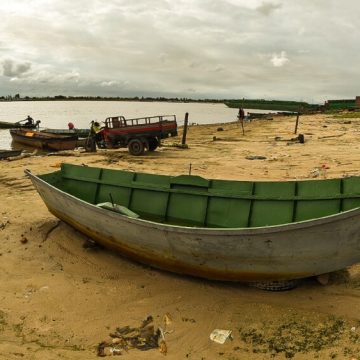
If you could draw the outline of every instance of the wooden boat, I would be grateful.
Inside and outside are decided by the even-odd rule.
[[[0,121],[0,129],[6,129],[21,128],[25,128],[32,129],[37,127],[38,125],[35,123],[31,125],[20,124],[22,123],[20,122],[10,122]]]
[[[165,176],[63,164],[60,171],[38,176],[27,173],[51,213],[98,242],[131,258],[158,268],[211,279],[234,281],[266,281],[296,279],[327,273],[341,269],[360,261],[360,177],[351,177],[339,179],[277,182],[268,182],[209,180],[196,176]]]
[[[11,129],[10,131],[13,141],[26,145],[42,149],[59,151],[60,150],[71,150],[81,145],[80,144],[77,135],[68,136],[49,134],[36,131],[20,129]]]
[[[0,149],[0,159],[5,159],[11,157],[20,155],[22,152],[22,150],[4,150]]]
[[[46,133],[54,134],[59,135],[68,135],[66,136],[72,135],[76,135],[80,138],[87,138],[90,134],[90,129],[51,129],[45,128],[47,129],[42,129],[41,132]]]

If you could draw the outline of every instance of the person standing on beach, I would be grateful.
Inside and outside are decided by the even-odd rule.
[[[239,110],[238,115],[238,119],[239,121],[243,121],[245,117],[245,113],[243,108],[240,107]]]
[[[242,130],[244,136],[244,127],[243,123],[244,123],[245,114],[244,109],[240,107],[239,109],[238,116],[237,116],[240,123],[242,127]]]
[[[102,140],[101,129],[100,125],[98,122],[94,121],[91,122],[90,135],[88,140],[89,142],[88,146],[90,152],[96,152],[96,145]]]

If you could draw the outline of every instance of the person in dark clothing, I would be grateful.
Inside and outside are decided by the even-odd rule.
[[[25,126],[33,126],[34,124],[34,119],[28,115],[26,119]]]
[[[239,108],[238,116],[238,120],[241,121],[243,121],[245,117],[245,113],[243,108]]]
[[[242,130],[243,136],[245,134],[244,129],[244,122],[245,114],[244,109],[240,107],[239,109],[238,116],[237,116],[242,128]]]

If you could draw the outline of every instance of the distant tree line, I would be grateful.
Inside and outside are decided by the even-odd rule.
[[[178,102],[215,103],[223,103],[231,108],[257,109],[283,111],[300,112],[307,112],[328,110],[355,109],[355,99],[332,100],[328,100],[323,104],[311,104],[306,102],[279,100],[251,99],[195,99],[184,97],[143,97],[145,96],[125,97],[83,96],[67,96],[63,95],[49,96],[27,96],[21,97],[20,94],[0,96],[0,101],[127,101],[160,102]]]
[[[49,96],[27,96],[21,97],[19,93],[15,95],[0,96],[0,101],[133,101],[156,102],[192,102],[215,103],[224,103],[225,100],[215,99],[194,99],[183,97],[173,97],[169,98],[163,97],[143,97],[145,96],[137,97],[139,96],[131,97],[117,97],[95,96],[67,96],[63,95]]]

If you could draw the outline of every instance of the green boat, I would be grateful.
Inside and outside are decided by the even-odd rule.
[[[343,179],[269,182],[259,181],[208,180],[197,176],[168,176],[64,164],[59,171],[37,176],[28,171],[28,175],[51,213],[101,244],[137,261],[170,271],[211,279],[233,281],[277,281],[303,278],[327,273],[341,269],[360,261],[360,177],[347,177]]]
[[[67,136],[72,135],[76,135],[80,138],[86,138],[90,136],[90,129],[75,129],[77,128],[71,129],[58,129],[44,128],[46,129],[42,129],[41,132],[46,133],[58,135],[65,135]]]

